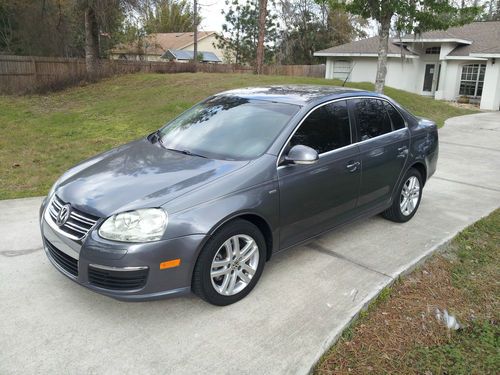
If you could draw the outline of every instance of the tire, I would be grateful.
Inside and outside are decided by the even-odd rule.
[[[266,242],[262,233],[255,225],[245,220],[235,219],[217,230],[205,244],[198,258],[193,272],[192,287],[193,292],[204,300],[214,305],[223,306],[235,303],[248,295],[255,286],[263,271],[266,259]],[[242,254],[236,251],[238,245],[242,251],[248,246],[247,251]]]
[[[421,201],[423,186],[422,176],[418,170],[414,168],[410,168],[406,173],[396,191],[391,207],[382,213],[383,217],[394,222],[403,223],[409,221],[414,216],[417,211]],[[416,183],[412,189],[414,191],[409,193],[410,195],[409,200],[407,193],[409,187],[410,181],[415,181],[415,178],[418,183],[418,195],[415,191]],[[403,205],[407,197],[407,205]],[[406,192],[403,192],[404,188]],[[411,206],[413,209],[410,210]],[[403,194],[407,195],[403,196]]]

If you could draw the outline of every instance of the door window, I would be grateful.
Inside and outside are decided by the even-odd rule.
[[[392,122],[393,130],[396,130],[401,129],[405,127],[405,122],[404,120],[398,111],[389,103],[384,101],[384,105],[386,108],[389,114],[390,118]]]
[[[392,131],[391,122],[387,111],[385,110],[383,101],[375,99],[360,99],[355,102],[355,114],[356,112],[358,130],[360,141],[366,140],[388,133]]]
[[[320,154],[351,144],[351,137],[349,117],[346,102],[344,101],[338,101],[320,107],[312,112],[304,121],[291,139],[289,147],[300,144],[313,148]]]

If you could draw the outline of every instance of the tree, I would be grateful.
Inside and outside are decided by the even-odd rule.
[[[453,26],[459,26],[471,22],[479,15],[481,8],[476,6],[465,6],[459,9],[455,7],[453,2],[448,0],[352,0],[348,2],[331,0],[332,9],[343,5],[347,11],[365,18],[377,21],[379,25],[379,37],[377,71],[375,86],[377,92],[383,93],[387,68],[387,55],[391,25],[394,20],[397,33],[419,34],[429,30],[444,30]]]
[[[92,6],[87,6],[84,11],[85,29],[85,54],[86,70],[89,75],[95,75],[98,69],[99,53],[99,30],[96,13]]]
[[[77,20],[75,9],[75,0],[0,0],[0,50],[9,53],[24,55],[59,56],[83,56],[83,49],[82,39],[83,33],[83,18]]]
[[[232,60],[239,64],[245,64],[254,65],[256,61],[258,38],[258,10],[259,6],[257,0],[248,0],[243,4],[239,4],[238,0],[226,0],[226,10],[221,11],[225,18],[225,22],[222,26],[223,32],[217,36],[216,47],[230,51],[233,57]],[[278,26],[276,14],[268,14],[265,20],[264,50],[263,57],[264,62],[268,62],[272,60],[278,34],[277,29]]]
[[[280,17],[284,23],[277,48],[277,61],[282,64],[315,64],[321,59],[314,56],[314,52],[333,46],[350,42],[357,37],[366,36],[362,28],[367,22],[360,17],[352,15],[341,9],[332,10],[327,5],[326,1],[312,0],[280,0]]]
[[[500,0],[489,0],[491,1],[486,1],[484,5],[484,9],[485,11],[481,18],[482,20],[489,21],[500,21]]]
[[[149,2],[149,8],[145,9],[144,22],[144,28],[147,33],[189,32],[193,30],[194,17],[193,10],[187,0],[157,0]]]
[[[198,7],[197,0],[194,0],[194,12],[193,29],[193,71],[196,73],[198,69],[198,57],[199,59],[198,52],[198,22],[197,24],[196,20],[198,17]]]
[[[265,31],[266,26],[267,8],[267,0],[259,0],[259,7],[258,30],[258,37],[256,53],[256,74],[262,74],[263,70],[264,50],[264,40],[266,29]]]
[[[89,42],[94,44],[92,48],[95,56],[105,56],[108,50],[117,42],[121,40],[123,25],[126,20],[126,12],[128,6],[144,0],[0,0],[0,51],[22,55],[80,57],[85,56],[85,46],[86,36],[94,38]],[[87,25],[87,33],[84,25]]]
[[[0,50],[7,52],[11,52],[12,48],[13,34],[13,30],[15,26],[13,24],[15,21],[13,15],[14,13],[12,8],[6,0],[0,0]]]
[[[115,30],[119,28],[124,19],[124,14],[128,8],[132,8],[137,5],[139,0],[76,0],[79,8],[84,14],[85,34],[85,56],[87,73],[91,79],[97,75],[99,67],[99,59],[101,56],[101,36],[110,38],[111,36],[108,30],[111,29]],[[112,43],[108,43],[108,50]]]

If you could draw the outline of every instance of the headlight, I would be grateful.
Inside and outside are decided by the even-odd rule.
[[[99,230],[99,235],[106,239],[127,242],[146,242],[160,240],[167,226],[168,220],[167,214],[164,210],[157,208],[150,208],[148,209],[141,209],[134,211],[126,212],[115,215],[107,219],[102,225]]]

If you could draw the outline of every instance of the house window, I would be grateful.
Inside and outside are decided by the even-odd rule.
[[[484,64],[470,64],[462,66],[462,71],[460,84],[459,95],[472,96],[478,97],[482,95],[486,65]]]
[[[428,54],[440,54],[440,47],[438,46],[433,46],[435,47],[430,47],[425,50],[425,53]]]

